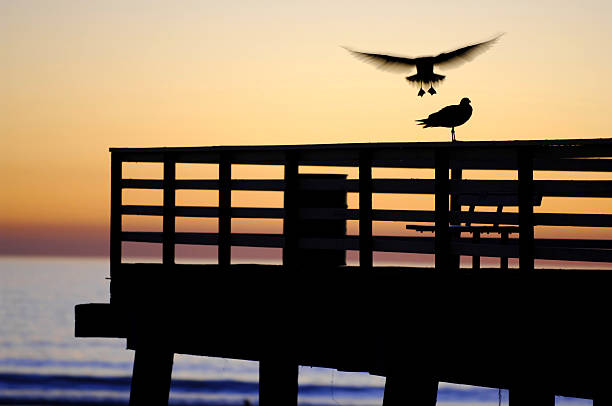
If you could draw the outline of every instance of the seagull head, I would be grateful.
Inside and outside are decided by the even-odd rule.
[[[460,104],[461,105],[469,105],[471,102],[469,98],[465,97],[461,99]]]

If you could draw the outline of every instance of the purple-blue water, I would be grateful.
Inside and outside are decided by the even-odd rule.
[[[74,339],[74,304],[93,302],[108,302],[109,281],[105,279],[109,274],[108,261],[93,259],[25,258],[0,257],[0,405],[127,405],[134,352],[126,350],[124,339]],[[182,355],[176,354],[174,362],[170,400],[172,405],[243,405],[246,399],[255,406],[258,399],[258,364],[254,362]],[[322,406],[352,405],[359,406],[382,405],[384,378],[362,373],[348,373],[319,368],[299,367],[299,404]],[[439,383],[438,405],[446,406],[456,405],[497,406],[500,400],[497,389]],[[555,405],[580,406],[592,405],[591,401],[558,397]],[[508,392],[501,391],[501,405],[508,405]]]

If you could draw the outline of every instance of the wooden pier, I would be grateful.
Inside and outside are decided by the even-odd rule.
[[[612,264],[612,239],[540,238],[534,233],[537,227],[578,227],[612,231],[612,205],[607,213],[583,213],[579,204],[567,212],[545,213],[547,198],[612,198],[612,139],[577,140],[428,143],[401,143],[171,148],[111,148],[110,303],[79,304],[75,307],[75,336],[126,338],[128,349],[136,350],[130,405],[167,403],[174,353],[179,353],[260,361],[259,405],[297,405],[298,365],[308,365],[386,376],[384,406],[406,404],[406,397],[421,405],[435,406],[439,381],[509,389],[511,406],[554,405],[555,395],[594,399],[594,406],[612,405],[610,309],[612,271],[571,269],[572,260]],[[282,265],[233,264],[231,247],[282,248]],[[175,245],[216,245],[219,259],[215,265],[175,264]],[[381,209],[372,203],[375,194],[431,195],[435,203],[433,208]],[[283,207],[232,207],[232,191],[274,191],[283,193]],[[122,244],[126,242],[161,244],[162,256],[160,264],[123,263]],[[435,267],[377,266],[374,252],[433,254]],[[232,219],[282,219],[282,233],[232,233]],[[234,165],[282,165],[283,179],[237,179],[231,174]],[[218,190],[217,206],[177,206],[177,190]],[[163,164],[163,179],[128,179],[123,176],[124,163],[147,162]],[[178,179],[176,173],[177,164],[214,164],[219,171],[215,179]],[[176,232],[176,218],[195,217],[219,219],[217,232]],[[125,205],[122,196],[125,189],[151,189],[163,192],[163,204]],[[123,231],[124,216],[161,216],[163,229],[157,232]],[[432,178],[381,178],[374,175],[375,168],[432,169]],[[353,167],[359,176],[304,174],[300,167]],[[384,236],[373,233],[375,222],[395,222],[407,235]],[[568,261],[564,269],[535,269],[534,262],[538,260]],[[501,269],[480,267],[480,257],[501,257]],[[410,235],[405,227],[419,223],[434,232]],[[346,251],[358,251],[358,265],[344,265]],[[347,193],[358,193],[358,208],[347,207]],[[464,210],[471,204],[498,207],[497,211]],[[472,169],[492,174],[490,179],[466,177]],[[590,180],[566,179],[572,172],[593,174]],[[473,257],[473,268],[459,267],[459,257]],[[347,236],[346,223],[358,220],[358,232]],[[495,179],[495,171],[512,171],[514,179]],[[508,266],[507,258],[518,258],[518,267]],[[514,206],[507,213],[501,206]]]

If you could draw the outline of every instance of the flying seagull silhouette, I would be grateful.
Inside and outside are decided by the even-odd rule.
[[[470,104],[471,102],[469,98],[464,97],[460,102],[460,104],[447,106],[436,112],[431,114],[425,119],[416,120],[418,124],[423,126],[423,128],[436,127],[451,127],[451,140],[456,142],[454,127],[459,126],[468,121],[472,114],[472,108]]]
[[[430,84],[428,91],[432,96],[437,93],[433,87],[443,80],[446,76],[434,73],[434,66],[442,66],[446,67],[457,66],[465,62],[470,61],[476,56],[491,47],[499,38],[501,34],[490,40],[476,44],[469,45],[452,51],[441,53],[436,56],[426,56],[414,58],[382,54],[361,52],[345,47],[343,47],[358,58],[371,63],[376,64],[378,68],[390,71],[405,71],[416,67],[417,73],[411,76],[405,77],[409,82],[420,85],[420,89],[417,95],[422,97],[425,93],[422,86]]]

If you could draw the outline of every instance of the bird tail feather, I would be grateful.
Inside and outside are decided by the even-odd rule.
[[[406,77],[406,80],[410,82],[414,82],[418,84],[422,83],[426,85],[430,83],[432,84],[436,84],[444,80],[445,76],[434,73],[430,76],[426,78],[424,78],[422,74],[417,74],[410,76]]]
[[[422,125],[424,129],[429,127],[429,122],[428,124],[427,119],[418,119],[420,120],[415,120],[417,123],[417,125]]]

